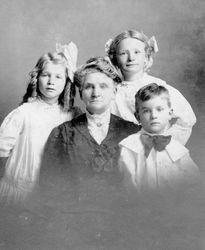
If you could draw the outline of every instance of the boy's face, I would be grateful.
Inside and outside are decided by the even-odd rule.
[[[101,114],[107,110],[110,106],[112,100],[114,100],[116,92],[116,88],[114,83],[113,80],[103,73],[97,72],[93,72],[95,73],[90,73],[85,76],[84,83],[81,92],[81,98],[85,104],[86,105],[86,109],[92,114]]]
[[[163,133],[169,126],[169,121],[171,120],[172,116],[172,109],[168,106],[168,102],[167,98],[163,95],[162,95],[151,98],[150,100],[144,102],[140,102],[139,105],[139,111],[138,116],[144,130],[150,133],[159,134]]]
[[[118,45],[117,50],[117,55],[116,55],[119,68],[121,69],[123,75],[125,76],[130,74],[143,73],[145,64],[147,61],[147,56],[145,52],[145,44],[141,41],[137,39],[133,38],[126,38],[121,41]]]

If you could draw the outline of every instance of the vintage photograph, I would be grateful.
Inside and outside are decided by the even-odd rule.
[[[205,72],[205,0],[108,0],[1,0],[0,7],[0,156],[0,250],[205,250]]]

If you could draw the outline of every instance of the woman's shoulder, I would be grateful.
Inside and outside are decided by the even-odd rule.
[[[75,106],[73,107],[72,107],[70,111],[72,112],[73,119],[74,119],[80,115],[83,114],[82,110],[79,108],[81,107]]]
[[[111,118],[110,125],[113,127],[117,127],[115,128],[121,129],[125,131],[125,130],[129,130],[130,132],[135,133],[139,131],[141,127],[140,125],[139,127],[139,125],[132,122],[124,119],[116,115],[112,114],[111,113]]]
[[[74,116],[72,120],[63,122],[63,123],[59,125],[54,129],[57,131],[64,131],[73,130],[79,126],[85,125],[86,121],[87,121],[86,119],[86,115],[85,113],[79,114],[78,112],[78,115]]]
[[[66,121],[54,128],[51,133],[50,138],[57,139],[61,138],[63,141],[67,141],[67,139],[73,137],[76,133],[80,126],[85,126],[86,122],[86,115],[84,114],[80,115],[78,115],[78,116],[69,121]]]

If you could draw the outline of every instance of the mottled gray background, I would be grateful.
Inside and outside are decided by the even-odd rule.
[[[0,123],[6,114],[18,105],[25,90],[29,73],[40,56],[45,52],[55,50],[55,42],[66,43],[72,40],[79,46],[79,65],[91,56],[104,54],[104,43],[110,38],[126,29],[132,28],[143,31],[149,36],[155,35],[159,46],[159,52],[155,57],[151,73],[165,80],[183,93],[192,105],[198,119],[198,123],[194,128],[192,136],[188,144],[193,158],[203,169],[205,147],[204,145],[205,125],[204,109],[205,51],[205,0],[200,0],[115,0],[9,0],[0,0],[0,28],[1,32],[0,39]]]
[[[104,55],[104,43],[110,38],[127,29],[134,29],[141,30],[149,36],[155,35],[159,46],[159,52],[155,56],[151,74],[160,77],[181,91],[192,105],[198,120],[187,146],[190,150],[192,157],[198,164],[201,170],[204,171],[205,149],[205,103],[204,98],[205,66],[205,0],[0,0],[0,122],[13,109],[19,104],[27,86],[28,74],[43,53],[55,50],[55,42],[66,43],[73,41],[79,46],[79,65],[91,56]],[[107,213],[75,214],[63,213],[63,204],[61,196],[62,208],[55,209],[55,201],[53,201],[54,214],[50,213],[46,209],[42,211],[47,215],[44,219],[41,215],[41,211],[34,211],[36,206],[31,206],[31,210],[5,209],[0,206],[0,230],[0,249],[5,250],[52,250],[56,249],[63,250],[95,250],[99,249],[114,250],[151,250],[205,250],[205,244],[205,193],[204,189],[190,188],[185,196],[177,198],[168,196],[162,204],[153,198],[146,200],[135,198],[135,193],[129,197],[127,205],[122,202],[121,207],[118,203],[113,208],[114,214]],[[108,198],[101,204],[107,205]],[[97,234],[100,229],[101,235]]]

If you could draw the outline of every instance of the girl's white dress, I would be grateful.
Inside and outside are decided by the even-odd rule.
[[[8,157],[5,168],[5,173],[3,178],[0,182],[0,193],[1,197],[6,197],[6,199],[16,199],[25,198],[29,192],[33,189],[35,183],[38,176],[42,156],[45,144],[50,133],[53,128],[64,122],[72,119],[72,113],[63,111],[62,107],[57,104],[50,105],[39,99],[37,99],[32,102],[25,103],[12,111],[4,120],[0,128],[0,157]]]
[[[193,125],[196,123],[196,118],[194,113],[189,103],[179,91],[173,87],[169,85],[164,81],[158,78],[149,75],[145,73],[142,78],[135,81],[125,81],[120,85],[118,87],[115,101],[112,103],[111,110],[112,113],[119,116],[124,119],[138,124],[136,117],[134,116],[135,110],[135,96],[137,92],[140,88],[145,86],[151,83],[155,83],[163,86],[167,88],[169,92],[174,115],[173,119],[173,123],[169,130],[170,134],[177,140],[181,142],[184,146],[190,137]]]
[[[194,180],[199,177],[199,171],[197,166],[191,158],[189,154],[189,150],[177,141],[172,138],[170,142],[163,151],[159,152],[152,148],[148,156],[146,158],[144,147],[141,140],[141,134],[145,132],[143,129],[135,134],[129,136],[120,142],[121,152],[119,162],[120,168],[126,173],[128,172],[131,178],[132,182],[138,190],[144,189],[149,190],[153,190],[160,189],[166,187],[177,187],[177,185],[182,183]],[[163,135],[167,135],[166,133]]]

